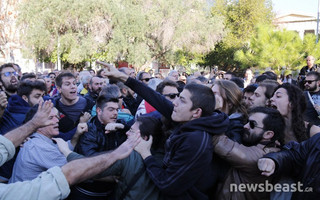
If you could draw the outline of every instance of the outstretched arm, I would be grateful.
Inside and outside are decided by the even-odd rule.
[[[123,82],[144,99],[158,111],[165,117],[168,119],[171,119],[171,115],[173,111],[173,105],[171,101],[167,100],[164,96],[153,90],[149,87],[142,83],[136,80],[131,78],[127,75],[117,70],[114,66],[98,61],[97,60],[97,64],[100,64],[104,66],[107,70],[106,74],[108,77],[116,79]]]
[[[80,159],[72,161],[68,163],[62,167],[62,171],[68,182],[70,186],[88,179],[100,173],[106,169],[118,160],[125,158],[131,153],[133,149],[140,141],[140,135],[135,133],[131,133],[128,137],[128,139],[115,150],[110,153],[105,153],[98,156]]]

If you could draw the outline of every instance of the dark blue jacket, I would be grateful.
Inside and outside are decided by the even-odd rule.
[[[226,133],[229,123],[228,115],[220,112],[216,112],[211,116],[198,118],[177,126],[175,130],[168,139],[165,146],[165,156],[161,167],[152,156],[147,157],[144,161],[150,177],[162,192],[166,199],[209,199],[210,190],[216,183],[219,172],[215,170],[217,167],[213,160],[213,154],[212,135],[221,134]],[[171,115],[173,110],[173,104],[160,94],[154,91],[136,80],[129,78],[125,84],[129,86],[168,119],[171,119]]]
[[[271,153],[264,156],[264,157],[273,159],[276,164],[276,168],[275,175],[288,175],[295,178],[303,184],[302,189],[308,192],[298,192],[294,193],[292,199],[295,200],[301,200],[299,199],[310,200],[319,199],[320,195],[320,135],[319,133],[305,141],[297,145],[298,144],[291,145],[291,149],[282,151],[277,153]],[[313,192],[309,192],[311,187]]]
[[[27,113],[30,109],[31,108],[29,104],[19,96],[18,95],[14,95],[9,98],[8,104],[3,115],[0,125],[0,134],[3,135],[9,131],[23,124],[23,122]]]
[[[0,134],[3,135],[13,129],[18,127],[23,124],[23,122],[27,113],[30,109],[31,108],[28,103],[19,96],[17,95],[12,95],[9,99],[8,104],[3,115],[0,125]],[[19,150],[17,147],[16,152],[14,158],[4,164],[0,169],[0,176],[4,177],[8,179],[11,177],[13,166],[17,155]]]

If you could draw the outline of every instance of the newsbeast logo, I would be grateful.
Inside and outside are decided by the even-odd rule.
[[[301,182],[293,183],[285,183],[279,184],[281,183],[273,184],[269,183],[267,179],[264,183],[244,183],[238,184],[234,183],[230,184],[230,192],[273,192],[271,191],[278,192],[313,192],[313,188],[309,187],[303,188],[303,184]]]

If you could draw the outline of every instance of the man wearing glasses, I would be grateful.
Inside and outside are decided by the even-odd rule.
[[[147,85],[148,85],[148,84],[150,80],[151,79],[152,79],[149,73],[145,72],[140,72],[138,75],[138,80]]]
[[[7,99],[13,95],[17,93],[18,84],[19,82],[18,78],[18,74],[15,70],[13,65],[11,64],[5,64],[0,67],[0,81],[2,85],[2,90],[6,93],[7,97]]]
[[[305,90],[304,94],[306,98],[307,102],[307,107],[304,113],[304,120],[305,120],[319,126],[320,124],[320,117],[319,119],[320,113],[320,86],[319,88],[320,82],[320,75],[317,71],[312,71],[307,74],[305,79],[304,82]]]
[[[225,178],[221,188],[218,189],[217,195],[216,199],[269,199],[270,194],[265,191],[253,191],[248,188],[244,188],[237,190],[240,184],[255,184],[259,186],[267,181],[271,184],[272,180],[270,177],[263,177],[257,166],[257,162],[261,157],[270,152],[277,152],[280,150],[279,145],[282,145],[284,140],[284,132],[285,122],[278,110],[264,107],[256,107],[250,111],[248,123],[244,125],[244,131],[242,138],[244,145],[238,143],[230,139],[226,135],[214,136],[213,142],[214,144],[214,152],[230,164],[231,168]],[[235,187],[230,187],[234,185]]]

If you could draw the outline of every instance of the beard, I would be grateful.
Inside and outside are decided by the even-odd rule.
[[[260,143],[263,138],[263,133],[264,133],[262,129],[261,133],[257,134],[250,133],[249,130],[245,129],[243,133],[242,140],[243,140],[243,144],[247,146],[254,146]]]
[[[316,91],[317,89],[317,85],[312,86],[314,87],[309,86],[305,87],[307,91],[312,92]]]
[[[18,88],[18,84],[14,85],[10,83],[8,84],[10,85],[4,85],[5,90],[10,93],[15,93],[16,92]]]

